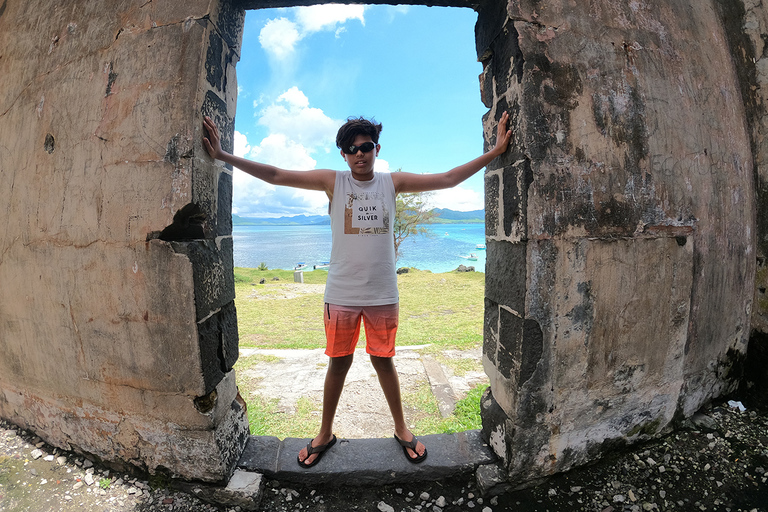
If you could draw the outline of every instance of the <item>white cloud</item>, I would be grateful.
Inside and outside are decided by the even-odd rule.
[[[392,22],[398,15],[402,15],[407,14],[410,10],[410,6],[406,5],[387,5],[385,12],[388,17],[388,22]]]
[[[459,211],[470,211],[483,209],[485,205],[483,194],[474,190],[458,186],[448,189],[440,190],[430,193],[429,202],[431,206],[438,208],[447,208]]]
[[[234,154],[256,161],[286,169],[299,170],[308,170],[316,168],[317,162],[312,155],[317,152],[327,153],[335,144],[335,135],[341,121],[331,119],[320,109],[311,107],[308,97],[298,87],[291,87],[260,112],[259,124],[266,127],[268,134],[257,144],[250,143],[245,134],[234,132]],[[240,215],[272,216],[291,215],[304,213],[321,214],[327,211],[327,196],[322,192],[273,186],[237,170],[233,178],[233,213]]]
[[[324,30],[335,30],[338,24],[342,24],[349,20],[358,20],[365,26],[364,12],[365,6],[359,5],[324,4],[326,5],[316,5],[296,8],[296,19],[298,23],[306,33],[318,32]]]
[[[239,215],[257,214],[269,201],[274,194],[276,187],[254,178],[242,171],[236,169],[233,173],[233,201],[232,212]]]
[[[265,217],[300,214],[302,213],[321,214],[326,212],[328,199],[322,192],[274,186],[236,169],[233,175],[233,213],[240,215]],[[256,146],[249,144],[245,135],[235,132],[235,152],[240,152],[250,159],[284,168],[301,170],[314,168],[316,163],[304,147],[280,134],[270,134]]]
[[[259,39],[260,44],[268,54],[280,59],[286,58],[293,53],[296,44],[303,36],[299,32],[295,23],[285,18],[277,18],[267,22],[260,32]]]
[[[329,117],[320,109],[310,107],[308,98],[295,86],[279,96],[277,100],[263,109],[258,124],[265,126],[269,133],[277,133],[284,134],[288,139],[298,142],[310,151],[315,151],[335,145],[335,138],[338,128],[342,123]]]
[[[251,147],[248,143],[246,135],[243,134],[237,131],[234,132],[233,149],[233,155],[240,157],[246,157],[251,150]]]
[[[232,209],[233,213],[240,215],[252,212],[254,206],[259,204],[275,190],[275,187],[255,178],[236,168],[233,173],[233,204]],[[233,155],[246,158],[252,158],[251,154],[252,148],[245,135],[235,130],[233,145]]]
[[[376,158],[375,164],[374,168],[376,172],[390,173],[391,172],[390,165],[388,161],[380,158]]]
[[[259,42],[268,55],[278,60],[283,61],[292,56],[296,48],[297,43],[311,34],[322,31],[334,31],[337,38],[346,30],[342,25],[351,20],[359,20],[361,24],[365,25],[364,12],[366,6],[360,5],[327,4],[302,7],[298,7],[288,10],[294,12],[295,22],[283,17],[269,20],[260,31]]]
[[[278,101],[282,101],[286,103],[292,107],[299,108],[307,108],[309,105],[309,100],[305,94],[295,86],[294,86],[282,94],[278,97]]]
[[[316,162],[310,155],[308,149],[298,142],[290,139],[284,134],[280,133],[273,133],[264,138],[258,146],[252,149],[249,156],[257,161],[285,169],[300,170],[307,170],[315,168]]]

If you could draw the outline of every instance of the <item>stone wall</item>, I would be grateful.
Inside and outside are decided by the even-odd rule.
[[[231,214],[231,171],[214,166],[200,145],[202,113],[213,115],[222,125],[232,127],[236,97],[235,64],[238,57],[244,11],[209,1],[99,2],[80,0],[61,4],[36,1],[2,0],[0,7],[0,187],[4,226],[0,241],[0,416],[34,431],[51,444],[152,471],[163,470],[189,478],[219,481],[227,478],[243,447],[248,431],[243,407],[237,401],[233,365],[238,356],[232,263]]]
[[[768,340],[768,236],[764,100],[766,11],[758,2],[670,0],[658,2],[536,0],[471,2],[450,0],[433,4],[473,7],[479,13],[476,35],[478,55],[484,66],[479,92],[489,110],[483,124],[489,146],[502,111],[511,112],[514,139],[511,150],[487,169],[487,250],[484,364],[492,385],[483,400],[484,431],[512,482],[522,482],[589,462],[614,446],[658,435],[714,397],[736,388],[752,331],[754,349]],[[231,370],[238,356],[231,239],[231,170],[213,164],[200,145],[203,115],[212,115],[231,149],[243,9],[317,3],[311,0],[150,2],[77,0],[61,5],[35,1],[0,0],[0,207],[6,227],[0,234],[0,415],[35,432],[54,445],[92,454],[105,460],[207,481],[226,480],[244,445],[248,427]]]
[[[749,341],[756,266],[755,171],[749,117],[759,118],[743,95],[748,89],[741,78],[753,62],[733,44],[742,38],[742,20],[732,2],[582,2],[525,0],[511,3],[502,17],[497,10],[480,11],[478,50],[485,67],[481,85],[490,120],[499,118],[503,108],[513,112],[514,148],[486,172],[488,252],[484,363],[493,384],[484,401],[484,430],[514,480],[526,480],[585,463],[612,447],[663,433],[678,419],[692,415],[704,403],[735,388]]]
[[[750,133],[755,171],[756,209],[756,241],[755,246],[757,266],[753,304],[752,331],[747,354],[747,362],[740,392],[757,403],[768,404],[768,395],[764,392],[768,385],[768,180],[768,116],[766,110],[768,99],[768,50],[765,43],[768,36],[768,12],[761,2],[747,1],[745,2],[718,2],[727,30],[728,42],[737,64],[748,126]]]

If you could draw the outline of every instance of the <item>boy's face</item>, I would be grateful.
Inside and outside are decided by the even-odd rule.
[[[350,154],[343,150],[341,152],[342,157],[344,158],[351,171],[354,178],[360,181],[367,181],[372,179],[373,175],[375,159],[380,149],[380,145],[374,144],[370,136],[366,135],[357,135],[352,144],[356,151]],[[370,150],[366,152],[364,150],[370,147]],[[368,142],[368,146],[363,146]],[[348,152],[350,148],[345,148]],[[373,143],[373,147],[369,146]]]

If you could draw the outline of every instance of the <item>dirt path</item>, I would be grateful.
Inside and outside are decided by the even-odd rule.
[[[279,358],[271,361],[261,361],[242,371],[238,378],[255,384],[250,391],[251,396],[243,395],[247,401],[257,395],[268,397],[279,397],[282,410],[289,413],[295,411],[298,399],[304,395],[320,405],[322,401],[322,393],[327,361],[322,349],[312,350],[277,350],[241,349],[241,356],[262,355],[266,359]],[[358,349],[347,377],[334,424],[334,430],[339,437],[349,438],[390,437],[395,427],[374,370],[364,349]],[[455,399],[462,399],[469,390],[478,384],[489,381],[480,366],[480,349],[443,352],[441,359],[449,362],[439,365],[438,371],[424,364],[425,359],[433,359],[420,353],[423,346],[398,348],[395,364],[399,374],[405,405],[406,418],[411,421],[420,412],[407,406],[411,395],[430,389],[435,390],[439,383],[447,383]],[[456,373],[449,361],[467,359],[475,362],[476,370]]]

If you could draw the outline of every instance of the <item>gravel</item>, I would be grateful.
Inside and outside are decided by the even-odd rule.
[[[768,413],[757,410],[741,411],[724,401],[700,412],[696,417],[668,436],[609,456],[596,464],[553,477],[532,488],[495,496],[482,496],[473,477],[378,487],[309,487],[267,480],[259,510],[270,512],[332,511],[431,512],[567,511],[628,512],[677,510],[682,511],[768,512]],[[115,471],[75,454],[50,447],[32,434],[0,421],[0,511],[60,512],[77,511],[89,512],[216,511],[239,512],[241,508],[210,505],[198,499],[199,488],[187,485],[188,493],[174,490],[174,483],[160,478]]]

